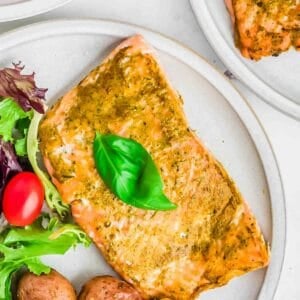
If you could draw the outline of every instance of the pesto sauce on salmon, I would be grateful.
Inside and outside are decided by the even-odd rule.
[[[71,204],[74,219],[90,236],[108,261],[122,277],[137,288],[146,299],[191,299],[204,290],[224,285],[233,277],[267,265],[269,258],[269,249],[254,218],[232,180],[222,166],[203,145],[188,125],[183,110],[182,99],[171,86],[157,61],[153,50],[146,45],[142,37],[136,36],[123,42],[105,61],[55,104],[48,112],[40,125],[39,134],[41,141],[40,147],[47,169],[66,203]],[[151,155],[163,178],[165,195],[178,206],[175,210],[166,212],[158,211],[147,211],[124,204],[111,193],[97,173],[92,155],[92,145],[96,132],[109,133],[131,138],[142,144]]]

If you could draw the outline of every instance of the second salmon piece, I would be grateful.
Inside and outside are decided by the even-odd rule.
[[[265,56],[276,56],[283,52],[288,50],[292,46],[300,51],[300,4],[298,0],[224,0],[227,6],[232,19],[235,30],[235,39],[237,47],[241,50],[242,55],[250,59],[258,60]]]

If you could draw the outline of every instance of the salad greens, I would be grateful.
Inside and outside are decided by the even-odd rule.
[[[0,199],[4,187],[10,178],[19,172],[23,171],[25,165],[30,162],[32,168],[43,184],[47,203],[51,210],[55,211],[62,220],[69,214],[69,207],[63,203],[59,194],[46,173],[41,170],[37,162],[38,146],[38,126],[46,107],[43,101],[47,90],[35,87],[34,75],[21,75],[22,68],[18,64],[11,68],[0,69],[0,195]],[[0,232],[0,300],[11,299],[11,281],[13,274],[24,266],[37,275],[50,272],[50,268],[40,260],[40,256],[51,254],[64,254],[69,248],[78,244],[89,245],[90,241],[84,232],[77,226],[73,224],[63,224],[56,218],[43,214],[31,225],[23,227],[17,227],[9,226]]]
[[[39,114],[38,112],[34,111],[33,116],[29,128],[27,142],[27,146],[28,158],[34,171],[41,181],[44,187],[45,191],[45,198],[48,205],[50,209],[58,213],[58,214],[63,220],[69,213],[69,206],[63,203],[62,198],[53,184],[50,180],[47,174],[43,171],[40,168],[37,161],[37,154],[39,150],[38,147],[38,139],[37,137],[38,133],[38,129],[39,123],[43,115]]]
[[[19,64],[15,64],[13,68],[0,69],[0,198],[1,190],[11,177],[22,170],[19,158],[28,159],[34,172],[39,178],[44,187],[46,201],[50,209],[56,212],[63,221],[69,214],[69,206],[64,204],[60,195],[47,174],[40,167],[38,163],[38,127],[46,107],[44,101],[46,89],[37,88],[34,79],[34,75],[21,75],[22,69]],[[174,210],[177,206],[168,199],[163,191],[163,182],[159,172],[152,158],[142,145],[133,140],[114,135],[105,135],[97,134],[93,143],[94,157],[97,169],[104,182],[111,190],[118,197],[124,202],[139,208],[153,210]],[[0,233],[0,300],[11,299],[11,286],[12,276],[23,267],[37,275],[49,273],[51,269],[42,262],[40,256],[54,254],[64,254],[69,248],[78,244],[89,245],[91,241],[79,227],[73,224],[64,224],[56,218],[43,214],[30,226],[20,227],[10,226]]]
[[[168,210],[175,209],[176,205],[169,200],[163,193],[163,182],[156,166],[149,153],[145,150],[141,144],[133,140],[114,135],[102,135],[97,133],[94,141],[93,150],[97,170],[105,183],[115,195],[119,197],[123,202],[139,208],[153,210]]]
[[[15,150],[17,155],[22,156],[26,155],[26,137],[31,117],[32,118],[33,114],[32,110],[26,112],[11,98],[4,98],[0,103],[0,135],[4,141],[8,142],[12,142],[15,146]]]
[[[82,230],[77,225],[60,223],[57,218],[51,218],[47,215],[42,215],[31,225],[23,228],[17,227],[10,227],[0,234],[0,299],[3,300],[11,299],[11,283],[12,275],[22,267],[26,267],[32,272],[37,275],[44,273],[48,274],[51,269],[40,260],[40,256],[51,254],[63,254],[74,245],[81,244],[86,246],[90,246],[90,240]]]
[[[69,207],[63,203],[59,194],[46,173],[41,170],[37,162],[38,144],[38,140],[37,135],[39,122],[45,109],[44,99],[47,89],[37,88],[34,79],[34,74],[28,75],[21,75],[22,69],[19,64],[15,64],[13,68],[7,68],[0,70],[0,152],[0,169],[4,169],[0,184],[0,192],[11,176],[16,173],[23,170],[19,164],[21,159],[28,158],[34,171],[41,181],[44,187],[46,201],[51,210],[58,212],[59,217],[64,218],[69,214]],[[10,148],[13,144],[15,152]],[[13,168],[8,165],[13,163]]]
[[[34,74],[28,75],[20,74],[23,69],[19,64],[14,64],[14,68],[8,68],[0,69],[0,172],[0,199],[1,201],[2,190],[10,178],[17,173],[23,170],[28,170],[29,163],[26,157],[27,152],[26,149],[27,133],[30,121],[33,116],[33,109],[43,113],[45,108],[44,99],[47,89],[38,88],[35,83],[34,78]]]

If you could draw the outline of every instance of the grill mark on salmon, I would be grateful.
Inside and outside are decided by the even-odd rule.
[[[269,260],[269,249],[254,218],[236,187],[222,166],[203,145],[195,134],[189,129],[183,110],[181,98],[171,86],[158,63],[153,50],[146,44],[141,36],[135,36],[121,43],[104,62],[55,104],[46,114],[39,127],[40,147],[47,168],[65,203],[71,204],[73,218],[91,237],[106,259],[121,276],[138,289],[145,299],[192,299],[202,291],[226,284],[233,277],[266,266]],[[151,153],[164,181],[164,192],[179,208],[168,212],[142,210],[125,204],[116,198],[103,183],[96,170],[92,154],[92,144],[97,131],[104,133],[111,133],[135,139]]]
[[[236,46],[240,49],[243,56],[251,59],[258,60],[265,56],[277,56],[282,52],[286,51],[292,47],[300,51],[300,0],[224,0],[227,7],[234,25]]]

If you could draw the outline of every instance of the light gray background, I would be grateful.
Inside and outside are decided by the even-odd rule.
[[[224,67],[207,42],[195,19],[188,0],[75,0],[65,6],[45,14],[19,21],[0,23],[0,33],[28,24],[39,21],[57,18],[82,17],[102,18],[128,22],[149,28],[162,33],[178,40],[199,53],[220,70],[225,71]],[[282,114],[266,104],[239,82],[233,82],[250,103],[265,129],[274,148],[282,175],[286,195],[287,213],[287,243],[286,256],[282,274],[275,300],[296,300],[300,299],[300,214],[300,123]],[[232,300],[244,300],[241,298]]]

